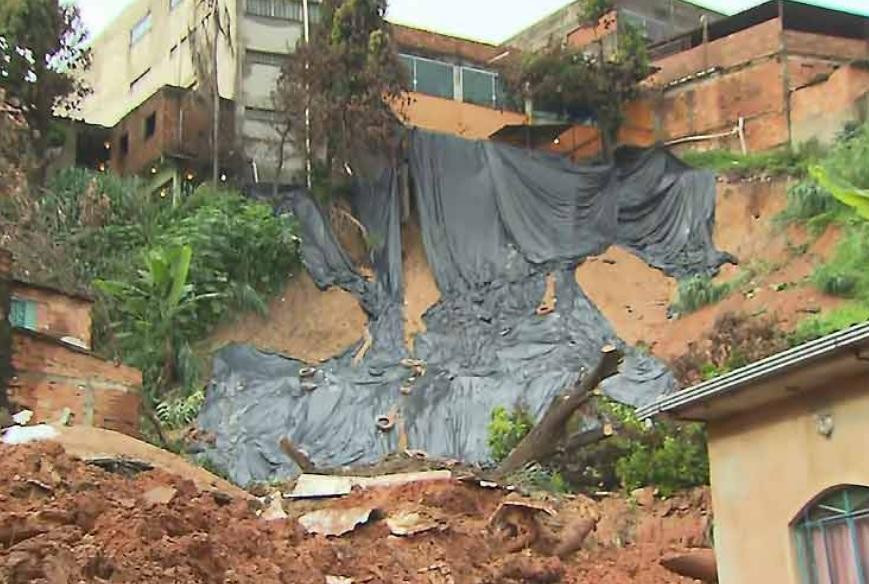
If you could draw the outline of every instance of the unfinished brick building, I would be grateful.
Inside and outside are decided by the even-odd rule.
[[[0,381],[0,406],[34,411],[34,422],[56,422],[67,413],[72,424],[102,427],[137,436],[142,377],[138,370],[103,360],[91,352],[91,316],[92,300],[84,296],[11,279],[12,257],[7,251],[0,250],[0,306],[3,310],[0,331],[0,360],[3,375]]]
[[[648,81],[651,89],[646,116],[656,139],[678,141],[706,135],[734,133],[704,142],[705,147],[741,148],[737,127],[741,118],[744,124],[745,147],[750,151],[767,149],[791,143],[795,144],[814,138],[828,142],[847,121],[862,121],[866,119],[869,76],[869,18],[791,1],[770,1],[751,9],[650,47],[653,65],[660,70]]]

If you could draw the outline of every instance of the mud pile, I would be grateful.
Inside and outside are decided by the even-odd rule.
[[[554,518],[547,515],[540,533],[533,523],[512,520],[498,510],[516,495],[451,480],[355,492],[338,500],[283,502],[286,518],[268,521],[269,508],[259,500],[198,491],[194,484],[158,470],[130,476],[108,472],[68,456],[58,444],[0,446],[0,583],[152,582],[203,583],[379,583],[594,582],[651,584],[688,581],[666,571],[658,562],[664,553],[704,545],[710,519],[707,491],[701,490],[665,502],[642,496],[633,502],[611,497],[598,502],[581,497],[539,502],[558,511]],[[308,534],[297,519],[315,510],[346,510],[356,508],[371,509],[371,520],[339,538]],[[576,520],[597,522],[597,528],[574,554],[553,555],[553,547],[563,542],[546,538],[551,526]],[[428,522],[420,532],[402,537],[392,535],[401,516],[417,527]]]

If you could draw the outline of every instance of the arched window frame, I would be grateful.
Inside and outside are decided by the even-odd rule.
[[[839,584],[834,575],[834,568],[830,560],[828,532],[844,526],[847,530],[850,546],[851,559],[858,584],[869,584],[869,557],[861,553],[861,549],[869,549],[869,543],[865,537],[861,547],[859,526],[865,525],[869,520],[869,487],[860,485],[839,485],[823,492],[803,508],[792,524],[795,539],[800,570],[804,584]],[[820,532],[823,551],[824,565],[818,565],[815,536]]]

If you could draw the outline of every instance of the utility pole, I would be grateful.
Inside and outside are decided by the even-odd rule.
[[[309,191],[312,187],[312,171],[311,148],[311,135],[310,104],[309,87],[306,82],[305,132],[305,154],[306,184]],[[303,14],[304,40],[306,47],[309,45],[310,39],[309,5],[308,0],[302,0]],[[305,65],[306,77],[310,64],[306,61]]]

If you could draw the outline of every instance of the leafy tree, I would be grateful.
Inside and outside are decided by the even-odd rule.
[[[47,164],[45,153],[57,140],[53,115],[55,110],[74,111],[88,90],[80,74],[90,65],[90,53],[85,44],[86,32],[76,4],[56,0],[3,0],[0,5],[0,86],[5,90],[7,99],[16,101],[20,107],[29,129],[31,141],[40,162],[38,170],[43,170]]]
[[[568,118],[579,118],[591,113],[599,126],[604,154],[610,158],[617,142],[618,133],[624,119],[623,105],[640,94],[639,82],[650,74],[649,60],[642,37],[638,31],[629,25],[622,25],[618,33],[618,48],[610,55],[605,55],[601,43],[597,52],[582,48],[554,45],[541,52],[526,56],[517,70],[508,71],[506,76],[516,90],[533,100],[537,108],[561,114]]]
[[[322,175],[327,182],[340,181],[353,171],[353,154],[363,146],[370,152],[389,153],[401,121],[394,107],[406,100],[406,74],[398,56],[388,25],[384,19],[387,6],[386,0],[325,0],[321,5],[320,22],[313,27],[309,43],[300,43],[283,68],[273,99],[280,118],[277,130],[281,138],[279,166],[283,163],[284,149],[289,143],[298,151],[305,151],[306,142],[310,140],[310,152],[316,157],[315,166],[322,166]]]
[[[596,26],[599,20],[613,8],[611,0],[584,0],[582,5],[581,18],[583,22],[593,24],[591,25]]]

